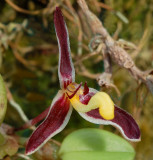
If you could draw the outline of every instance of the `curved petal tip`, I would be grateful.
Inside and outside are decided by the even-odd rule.
[[[140,130],[136,122],[131,115],[122,109],[118,107],[115,104],[115,108],[114,113],[115,114],[114,119],[110,120],[107,120],[103,118],[100,114],[98,109],[95,109],[88,112],[84,113],[79,112],[79,113],[83,118],[92,123],[106,125],[111,125],[118,129],[120,131],[124,138],[130,141],[137,142],[141,140],[141,137]],[[87,95],[80,99],[84,104],[88,104],[88,103],[90,99],[97,91],[94,90],[90,88],[90,92]]]

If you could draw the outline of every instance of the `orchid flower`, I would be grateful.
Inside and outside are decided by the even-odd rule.
[[[92,88],[88,88],[87,83],[84,84],[84,87],[82,87],[82,83],[78,85],[75,81],[75,72],[70,52],[70,48],[68,31],[62,14],[61,10],[57,7],[54,13],[54,22],[59,48],[59,64],[58,73],[60,84],[61,90],[59,90],[57,94],[53,100],[51,106],[38,116],[32,120],[26,125],[34,125],[40,121],[45,118],[45,119],[37,128],[32,134],[27,144],[26,149],[26,154],[32,154],[45,144],[49,139],[63,130],[67,124],[70,118],[73,108],[79,113],[81,117],[88,121],[96,124],[111,125],[115,127],[122,133],[123,137],[130,141],[140,141],[140,132],[139,128],[137,124],[130,114],[115,105],[107,93],[98,91]]]

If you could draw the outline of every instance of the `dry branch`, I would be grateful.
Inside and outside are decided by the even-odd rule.
[[[102,23],[89,9],[85,1],[86,0],[77,0],[78,3],[87,19],[87,21],[91,29],[94,36],[96,36],[100,37],[99,40],[106,46],[103,48],[103,52],[109,55],[114,62],[121,67],[126,69],[130,72],[134,79],[143,83],[147,86],[149,90],[153,93],[153,76],[152,72],[146,72],[142,71],[138,68],[137,67],[132,59],[126,51],[118,45],[118,44],[109,34],[102,24]]]

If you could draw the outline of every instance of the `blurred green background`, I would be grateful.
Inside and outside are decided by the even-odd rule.
[[[70,39],[73,62],[90,53],[88,45],[92,37],[90,30],[83,24],[82,48],[81,46],[82,52],[78,52],[78,38],[79,30],[78,26],[73,19],[73,12],[80,17],[80,8],[75,0],[68,1],[62,0],[57,1],[39,0],[21,0],[23,1],[11,0],[7,1],[1,0],[0,3],[0,71],[14,99],[22,108],[27,117],[31,119],[39,114],[50,105],[59,88],[60,88],[59,83],[57,70],[58,58],[58,48],[53,21],[53,11],[57,5],[61,7],[69,30]],[[131,49],[128,52],[132,57],[137,66],[143,70],[150,70],[153,66],[153,0],[127,0],[129,1],[121,0],[116,1],[112,0],[101,1],[95,0],[87,0],[90,10],[98,16],[110,34],[115,39],[123,39],[134,44],[138,50]],[[132,144],[136,150],[136,160],[153,160],[153,97],[144,85],[135,81],[127,71],[114,64],[113,65],[113,79],[114,83],[122,94],[118,96],[114,89],[105,89],[112,97],[116,104],[130,112],[139,124],[141,130],[142,138],[141,142]],[[118,132],[112,127],[95,125],[88,122],[83,119],[74,111],[66,128],[61,133],[53,138],[59,141],[62,141],[64,137],[73,131],[85,127],[98,128],[100,127],[118,134]],[[89,72],[93,74],[100,73],[104,71],[103,63],[101,55],[97,55],[84,61],[83,62],[83,67]],[[5,123],[17,127],[23,125],[24,123],[16,110],[8,103],[7,113],[5,119]],[[78,83],[87,81],[89,86],[98,90],[102,89],[98,85],[96,79],[81,75],[82,66],[79,64],[75,66],[76,72],[76,81]],[[27,130],[21,134],[28,137],[32,131]],[[106,7],[101,6],[102,3],[106,4]],[[9,2],[14,2],[12,7]]]

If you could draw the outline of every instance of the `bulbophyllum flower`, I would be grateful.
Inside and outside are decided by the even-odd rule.
[[[52,137],[60,132],[64,129],[68,122],[70,118],[73,108],[79,113],[81,117],[88,121],[96,124],[111,125],[117,128],[122,134],[125,139],[132,141],[140,141],[140,131],[138,126],[132,116],[122,109],[116,106],[111,99],[108,94],[104,92],[100,92],[92,88],[88,88],[87,83],[84,84],[84,87],[82,87],[82,83],[80,84],[75,83],[75,72],[70,52],[70,48],[68,31],[62,15],[61,10],[57,7],[54,13],[54,22],[59,48],[59,63],[58,74],[61,88],[53,100],[51,106],[38,116],[25,125],[33,125],[37,123],[44,118],[45,119],[37,128],[32,134],[27,144],[26,149],[26,154],[31,154],[38,150],[42,146]]]

